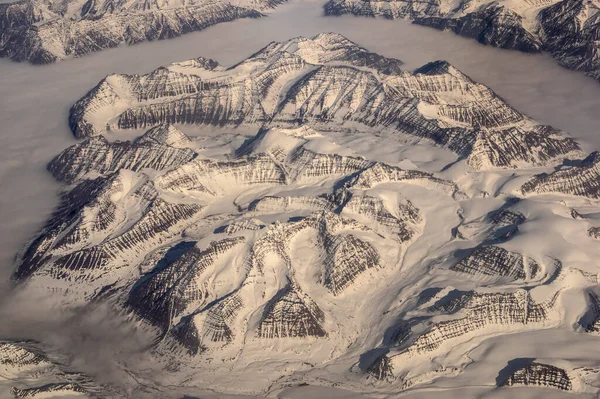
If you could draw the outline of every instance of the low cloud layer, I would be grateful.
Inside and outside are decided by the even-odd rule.
[[[173,40],[144,43],[131,48],[123,47],[44,67],[38,67],[1,60],[0,95],[4,102],[0,110],[2,125],[0,137],[0,276],[2,283],[0,301],[0,337],[35,339],[64,354],[75,369],[92,375],[101,383],[111,383],[129,393],[152,395],[151,382],[138,380],[118,366],[120,362],[144,364],[150,337],[137,330],[124,315],[116,315],[107,304],[94,304],[72,311],[61,310],[52,306],[44,294],[35,295],[31,292],[16,292],[9,281],[15,253],[38,231],[57,203],[60,186],[44,169],[50,159],[75,141],[67,127],[68,108],[108,73],[144,73],[170,62],[201,56],[213,58],[226,65],[239,61],[273,40],[282,41],[298,35],[310,36],[325,31],[339,32],[372,51],[403,60],[412,69],[432,60],[446,59],[476,80],[489,86],[516,108],[543,123],[551,124],[572,134],[591,150],[600,148],[600,137],[596,130],[600,123],[600,85],[581,74],[564,69],[547,55],[531,55],[485,47],[471,40],[400,21],[349,17],[321,18],[320,2],[294,3],[283,6],[268,18],[227,23]]]

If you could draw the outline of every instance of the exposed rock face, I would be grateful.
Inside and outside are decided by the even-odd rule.
[[[103,397],[114,394],[118,396],[122,394],[107,385],[103,386],[95,383],[91,378],[86,375],[67,369],[55,353],[51,356],[43,351],[40,344],[34,341],[2,341],[0,345],[0,367],[2,379],[8,379],[18,385],[13,387],[9,390],[14,398],[33,398],[64,397],[68,396],[92,398]]]
[[[436,291],[416,303],[419,310],[414,310],[405,315],[385,340],[389,351],[384,362],[377,358],[366,370],[370,374],[372,369],[377,374],[379,370],[394,370],[395,378],[391,378],[388,372],[386,379],[398,380],[407,386],[412,385],[416,380],[426,378],[413,370],[412,364],[419,364],[419,359],[435,359],[440,355],[448,354],[453,348],[471,340],[489,334],[495,334],[499,331],[522,331],[527,329],[549,328],[560,322],[560,312],[557,301],[561,291],[557,291],[541,301],[533,300],[528,290],[523,289],[507,292],[492,292],[462,291],[450,288]],[[424,308],[418,304],[425,302]]]
[[[582,220],[586,218],[577,211],[578,210],[572,209],[571,210],[571,216],[572,218],[578,220]]]
[[[169,124],[165,125],[157,125],[149,130],[136,141],[139,143],[156,143],[169,146],[175,148],[188,148],[193,145],[191,140],[185,134],[175,127]]]
[[[600,199],[600,154],[597,152],[593,152],[578,165],[565,167],[549,174],[545,173],[534,176],[521,187],[521,191],[524,195],[535,194],[543,194],[547,193],[572,195],[586,197],[592,199]]]
[[[290,280],[266,302],[256,301],[257,296],[265,295],[265,286],[259,283],[273,268],[294,271],[298,266],[298,260],[292,257],[293,243],[307,236],[312,237],[307,252],[317,252],[316,259],[323,259],[320,267],[324,278],[319,282],[335,296],[346,291],[371,268],[382,268],[378,248],[360,239],[353,234],[370,234],[369,228],[351,219],[344,218],[330,212],[324,211],[313,213],[299,221],[274,224],[254,233],[256,237],[253,244],[243,256],[242,268],[249,273],[244,284],[229,294],[217,299],[187,318],[183,317],[181,323],[173,328],[173,338],[187,349],[188,354],[196,354],[209,349],[235,344],[246,332],[248,326],[239,324],[247,315],[261,309],[261,316],[253,335],[258,339],[293,338],[324,338],[328,335],[323,325],[325,314],[314,300],[305,294],[297,282]],[[150,309],[156,308],[156,303],[148,301],[143,305]],[[199,337],[192,340],[188,337]]]
[[[441,61],[428,64],[411,73],[399,71],[400,61],[385,58],[366,51],[338,34],[322,34],[310,39],[299,38],[283,43],[273,43],[236,66],[226,69],[193,60],[168,66],[143,76],[110,75],[71,108],[70,125],[76,137],[88,137],[100,134],[107,128],[136,129],[163,123],[226,125],[306,125],[317,127],[356,125],[394,137],[390,132],[396,131],[422,137],[449,148],[468,160],[469,166],[477,170],[545,165],[571,154],[578,154],[579,144],[550,127],[539,125],[510,107],[485,86],[476,83],[450,65]]]
[[[600,29],[598,7],[594,2],[582,0],[563,0],[541,10],[538,16],[539,24],[539,35],[543,42],[543,49],[551,53],[562,65],[572,69],[580,70],[597,80],[600,80],[600,62],[597,55],[600,48],[597,39]]]
[[[77,384],[69,383],[51,383],[39,387],[22,389],[14,387],[10,390],[14,398],[41,398],[48,397],[48,395],[54,396],[58,395],[73,396],[90,397],[84,389]]]
[[[380,16],[390,19],[400,19],[407,18],[418,24],[442,30],[447,30],[491,46],[528,52],[548,51],[563,65],[571,69],[581,70],[596,80],[600,80],[600,62],[597,56],[599,47],[597,40],[600,25],[597,5],[593,2],[585,0],[541,1],[530,1],[523,3],[472,2],[464,0],[457,3],[444,0],[425,2],[418,0],[403,0],[399,1],[379,0],[360,1],[356,0],[330,0],[324,5],[325,15],[338,15],[351,14],[359,16]]]
[[[566,371],[555,366],[534,362],[531,363],[516,371],[511,375],[510,375],[506,381],[501,384],[503,386],[540,386],[568,391],[572,390],[572,383]]]
[[[486,246],[475,249],[475,251],[455,265],[451,266],[451,270],[476,275],[505,276],[517,280],[534,279],[541,270],[540,265],[532,259],[517,253],[511,252],[496,246]]]
[[[403,216],[399,218],[386,209],[385,205],[381,199],[366,195],[361,196],[349,194],[350,197],[344,205],[342,211],[343,214],[356,214],[374,221],[380,226],[396,236],[400,242],[409,241],[413,236],[417,230],[414,226],[418,224],[422,221],[419,211],[408,199],[403,199],[403,203],[400,203],[395,213]]]
[[[381,267],[379,255],[374,247],[370,244],[352,235],[338,236],[333,237],[325,235],[323,245],[326,252],[324,277],[323,284],[335,295],[341,292],[347,287],[351,285],[356,278],[368,269]]]
[[[526,52],[535,52],[540,51],[541,47],[540,39],[533,33],[528,30],[523,20],[524,18],[519,14],[520,10],[513,10],[506,6],[495,3],[488,3],[472,10],[461,9],[455,16],[446,15],[434,16],[424,15],[413,18],[415,23],[436,28],[442,30],[449,30],[462,36],[475,39],[484,44],[490,45],[501,48],[518,50]],[[468,8],[468,3],[464,2],[461,7]]]
[[[70,183],[91,172],[99,174],[104,174],[124,169],[140,171],[146,168],[157,170],[162,170],[187,163],[196,157],[196,153],[192,150],[187,148],[177,148],[166,143],[171,141],[177,146],[177,138],[171,139],[166,136],[153,136],[158,129],[154,128],[136,142],[109,142],[102,136],[98,136],[88,139],[65,150],[48,164],[48,169],[53,175],[58,180]]]
[[[133,288],[129,295],[127,303],[139,316],[165,330],[169,328],[174,318],[178,317],[191,304],[195,304],[198,308],[210,294],[205,291],[209,288],[204,284],[200,277],[207,268],[213,267],[218,260],[220,255],[236,247],[244,241],[241,237],[212,242],[207,249],[201,250],[192,242],[183,242],[169,249],[151,272]]]
[[[205,324],[202,333],[202,341],[210,345],[210,343],[222,343],[226,344],[232,342],[235,337],[235,320],[244,304],[241,297],[235,292],[221,300],[207,311]]]
[[[452,5],[443,0],[431,2],[411,1],[362,1],[331,0],[324,5],[326,15],[335,15],[352,14],[360,16],[380,16],[390,19],[410,18],[415,23],[436,28],[442,30],[450,30],[460,35],[476,39],[482,43],[504,48],[513,49],[530,52],[535,52],[541,49],[539,38],[524,27],[523,18],[518,14],[519,10],[513,10],[507,6],[494,3],[486,3],[473,5],[466,1],[462,1],[457,5]]]
[[[394,378],[393,370],[393,366],[388,357],[385,354],[378,357],[367,369],[367,373],[372,376],[377,380],[389,380]]]
[[[266,306],[256,333],[257,336],[262,338],[311,337],[323,337],[327,334],[321,325],[324,317],[324,314],[315,303],[292,283],[290,283],[278,293]]]
[[[258,340],[289,339],[328,340],[327,316],[316,299],[308,295],[302,285],[312,284],[324,292],[329,302],[359,293],[360,288],[380,279],[401,257],[412,241],[422,233],[424,217],[418,207],[399,193],[386,197],[389,187],[377,192],[379,185],[414,185],[450,196],[457,195],[457,185],[420,171],[408,170],[367,159],[312,151],[306,147],[306,131],[261,131],[229,160],[200,159],[191,149],[195,144],[171,126],[158,126],[130,143],[110,143],[101,137],[93,137],[67,150],[51,163],[59,178],[76,184],[63,196],[62,203],[42,232],[23,253],[14,278],[40,284],[84,302],[110,291],[127,311],[158,332],[159,349],[196,357],[244,345],[244,337],[251,336]],[[292,192],[314,184],[324,184],[321,194],[312,196],[265,195],[264,192]],[[311,277],[297,280],[295,275],[307,267],[296,253],[301,249],[310,256]],[[278,286],[273,276],[285,276],[286,283]],[[94,140],[102,144],[93,150],[86,150]],[[264,222],[275,217],[277,222]]]
[[[596,239],[600,239],[600,227],[590,227],[588,230],[588,235],[593,238]]]
[[[42,352],[28,346],[28,342],[9,341],[0,342],[0,365],[7,370],[12,369],[12,373],[28,369],[41,367],[42,368],[49,367],[50,363],[47,358]]]
[[[0,4],[0,56],[7,57],[17,61],[28,61],[38,64],[45,64],[117,46],[123,43],[131,45],[148,40],[160,40],[176,37],[189,32],[198,31],[219,23],[242,18],[255,18],[264,16],[259,10],[276,6],[282,2],[278,0],[230,2],[226,0],[162,1],[150,2],[134,0],[77,1],[71,0],[52,1],[46,0],[22,0],[12,3]]]
[[[243,220],[234,221],[231,223],[216,230],[215,233],[223,232],[229,234],[229,235],[234,234],[240,231],[249,230],[259,230],[266,227],[259,219],[241,219]]]
[[[503,207],[493,211],[481,217],[463,224],[454,229],[453,234],[456,237],[462,239],[476,239],[481,240],[486,243],[494,243],[507,241],[515,235],[519,230],[519,226],[527,221],[522,213]],[[505,204],[509,206],[518,203],[519,198],[511,198]]]
[[[268,185],[285,185],[285,172],[270,157],[260,154],[243,159],[232,161],[215,161],[203,159],[199,159],[172,170],[157,178],[157,185],[163,190],[182,193],[187,192],[195,192],[199,195],[218,196],[231,192],[242,187],[248,187],[261,184]]]
[[[586,332],[600,333],[600,296],[592,291],[587,292],[587,297],[589,305],[589,319],[585,321],[585,325],[582,325]]]
[[[429,312],[453,315],[452,319],[434,323],[421,334],[402,352],[397,357],[412,356],[423,354],[437,350],[442,345],[447,345],[455,341],[465,340],[470,336],[493,326],[505,326],[506,328],[519,329],[529,324],[544,324],[557,319],[556,301],[559,293],[553,295],[545,301],[537,303],[532,300],[529,293],[524,290],[519,290],[512,293],[479,293],[471,291],[462,293],[457,296],[430,308]]]
[[[92,180],[84,180],[63,196],[62,203],[47,224],[40,236],[34,240],[22,255],[20,264],[15,273],[15,278],[22,280],[43,269],[43,274],[59,279],[71,279],[87,270],[86,280],[90,281],[101,276],[110,277],[105,268],[112,262],[126,262],[128,257],[143,255],[145,251],[164,242],[167,237],[180,232],[182,227],[188,225],[203,209],[202,205],[191,203],[172,203],[161,199],[152,182],[142,175],[121,171],[106,177],[102,176]]]
[[[169,367],[173,379],[201,372],[216,380],[237,379],[238,365],[265,370],[269,385],[284,374],[335,363],[337,358],[357,359],[361,373],[344,375],[358,385],[365,379],[383,393],[460,371],[453,349],[499,334],[551,328],[563,322],[559,298],[564,287],[578,289],[599,283],[593,270],[562,269],[560,261],[545,266],[522,254],[539,253],[519,247],[525,240],[512,240],[529,215],[535,231],[539,214],[531,199],[505,198],[502,192],[487,200],[488,193],[513,178],[506,172],[483,173],[485,169],[548,166],[579,148],[576,143],[551,128],[536,124],[445,62],[434,62],[411,73],[400,71],[400,62],[373,54],[336,34],[272,43],[235,67],[223,68],[213,61],[201,58],[161,68],[145,76],[110,75],[73,108],[70,121],[75,133],[85,140],[63,152],[47,166],[57,179],[67,183],[58,208],[38,235],[19,255],[14,277],[23,287],[48,290],[67,307],[105,300],[151,337],[150,355]],[[389,163],[363,156],[377,134],[407,152],[410,140],[401,132],[432,141],[456,152],[467,161],[449,172],[466,171],[455,183],[418,169],[422,161],[391,154]],[[228,145],[204,150],[173,125],[257,125],[257,132],[234,151]],[[20,396],[62,390],[70,393],[95,392],[88,378],[59,378],[18,388]],[[0,345],[9,354],[0,366],[38,369],[50,366],[47,357]],[[110,142],[101,135],[109,128],[149,128],[140,138],[127,142]],[[592,306],[589,331],[595,331],[597,305]],[[439,160],[418,154],[428,168]],[[564,223],[581,224],[589,222],[561,218]],[[589,178],[580,171],[568,179]],[[419,150],[429,150],[430,144],[419,143]]]

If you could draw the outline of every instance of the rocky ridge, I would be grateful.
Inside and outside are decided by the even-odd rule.
[[[600,63],[598,55],[599,46],[596,39],[600,28],[600,8],[596,1],[581,0],[506,2],[472,2],[464,0],[457,2],[442,0],[427,2],[412,0],[391,1],[387,0],[329,0],[324,6],[325,15],[335,16],[348,14],[371,17],[377,16],[389,19],[410,19],[413,23],[455,33],[462,36],[474,39],[484,44],[506,49],[512,49],[527,52],[547,51],[562,65],[568,68],[582,71],[596,80],[600,80]]]
[[[428,64],[411,73],[400,70],[401,62],[375,55],[337,34],[321,34],[311,38],[296,38],[284,43],[272,43],[237,65],[227,68],[200,60],[192,60],[163,67],[143,76],[110,75],[71,108],[70,125],[75,135],[80,138],[100,135],[108,129],[140,129],[163,123],[189,125],[292,127],[302,125],[320,129],[362,126],[357,132],[375,130],[380,135],[391,137],[401,133],[423,138],[452,150],[474,170],[500,169],[555,164],[566,156],[579,154],[579,144],[551,127],[537,124],[508,105],[486,87],[475,82],[447,63],[440,61]]]
[[[555,366],[534,362],[532,362],[516,371],[507,378],[507,380],[502,383],[502,386],[540,386],[558,389],[568,391],[572,391],[572,383],[566,371]]]
[[[600,199],[600,190],[598,184],[598,180],[600,164],[600,154],[597,152],[593,152],[584,159],[574,165],[563,167],[553,172],[539,174],[534,176],[521,187],[521,191],[523,195],[536,194],[564,194],[584,197],[595,200]]]
[[[106,301],[152,337],[150,354],[169,369],[169,378],[204,378],[227,385],[245,376],[241,369],[266,370],[263,387],[292,382],[299,370],[308,381],[326,365],[341,359],[352,372],[342,378],[353,389],[368,381],[374,391],[386,393],[462,372],[467,346],[500,335],[564,327],[563,291],[589,292],[587,317],[579,323],[587,332],[595,332],[598,306],[591,290],[599,278],[588,264],[564,264],[544,245],[521,248],[540,217],[534,189],[524,200],[492,188],[518,181],[543,181],[539,174],[578,149],[577,143],[550,127],[540,126],[443,61],[426,65],[413,74],[401,71],[401,62],[373,54],[336,34],[324,34],[311,39],[299,38],[283,43],[272,43],[231,69],[202,58],[171,65],[144,76],[111,75],[74,106],[70,118],[74,133],[84,140],[67,149],[50,162],[47,169],[65,185],[60,204],[41,231],[20,253],[14,279],[24,288],[50,291],[65,307]],[[442,170],[414,157],[388,157],[385,161],[361,155],[361,138],[385,138],[402,150],[415,143],[398,139],[405,133],[455,152],[455,162]],[[257,127],[238,148],[207,152],[180,130],[202,123],[224,127],[245,125]],[[591,161],[566,161],[554,171],[564,196],[593,193],[594,154]],[[589,229],[589,221],[567,204],[546,202],[560,222]],[[127,128],[147,130],[131,142],[107,140]],[[77,391],[78,382],[57,380],[51,388]]]
[[[87,154],[91,138],[66,150],[49,164],[59,179],[74,183],[43,231],[23,252],[14,276],[18,280],[47,287],[84,302],[103,296],[107,289],[119,293],[121,306],[155,329],[169,349],[195,356],[229,345],[239,346],[245,334],[252,331],[255,339],[328,337],[327,315],[302,287],[309,282],[297,278],[296,246],[302,245],[313,254],[318,270],[311,283],[323,287],[331,299],[356,293],[357,289],[391,271],[411,242],[421,234],[424,216],[415,204],[399,195],[395,201],[367,191],[383,184],[414,185],[449,196],[459,195],[455,185],[424,172],[407,170],[362,158],[318,153],[306,148],[306,139],[292,131],[261,131],[230,160],[213,160],[199,157],[190,147],[180,149],[152,139],[152,149],[139,156],[139,148],[146,149],[149,138],[158,130],[171,132],[182,142],[189,144],[182,133],[169,125],[152,129],[133,142],[108,143],[100,136],[102,145],[91,156]],[[322,194],[314,197],[277,195],[310,184],[322,185]],[[282,272],[288,283],[272,286],[265,283]],[[224,272],[237,277],[220,281]],[[256,325],[243,321],[257,317]],[[280,219],[276,223],[263,221],[274,217]],[[240,200],[239,193],[247,193],[248,199]],[[115,152],[114,146],[128,150]]]
[[[21,0],[16,2],[0,4],[0,56],[9,58],[15,61],[29,61],[36,64],[46,64],[118,46],[123,43],[131,45],[148,40],[159,40],[173,38],[187,33],[201,30],[216,24],[242,18],[257,18],[265,15],[260,11],[280,5],[280,0],[230,2],[226,0],[160,1],[152,2],[136,0],[105,1],[83,0]]]
[[[476,249],[468,256],[450,268],[454,271],[476,275],[505,276],[515,280],[535,279],[541,269],[540,265],[534,260],[496,246],[484,246]]]
[[[0,371],[3,377],[9,376],[15,385],[11,387],[10,392],[14,398],[39,398],[63,396],[93,398],[106,397],[111,394],[116,393],[112,387],[97,384],[87,375],[71,371],[63,364],[63,360],[51,356],[43,351],[40,343],[33,341],[1,341],[0,346]]]

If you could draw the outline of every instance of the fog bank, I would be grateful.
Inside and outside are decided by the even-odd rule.
[[[311,36],[323,32],[338,32],[374,52],[403,60],[409,70],[428,62],[440,59],[447,60],[474,79],[490,87],[517,109],[539,121],[567,131],[581,141],[588,151],[600,148],[600,136],[597,131],[600,121],[600,84],[581,74],[564,69],[547,55],[533,55],[491,48],[452,34],[414,25],[409,22],[347,16],[326,18],[322,16],[321,2],[310,1],[293,1],[277,9],[267,18],[233,21],[175,39],[113,49],[48,66],[36,66],[14,63],[5,59],[0,60],[0,235],[0,280],[5,283],[13,268],[14,255],[41,227],[57,203],[60,186],[44,169],[48,161],[66,147],[75,143],[67,124],[69,107],[109,73],[146,73],[162,65],[201,56],[212,58],[225,65],[231,65],[245,58],[273,40],[282,41],[295,36]],[[57,346],[65,345],[80,353],[83,366],[117,342],[124,348],[138,348],[143,346],[133,332],[119,322],[107,323],[102,316],[59,315],[50,313],[29,314],[23,324],[8,328],[8,324],[23,316],[23,308],[11,302],[12,311],[0,308],[0,314],[7,324],[0,331],[0,335],[25,335],[27,330],[46,331],[55,330],[55,334],[49,334],[49,340]],[[97,332],[88,341],[75,339],[91,329]],[[60,341],[62,323],[74,329]],[[101,372],[110,368],[110,359],[102,359]],[[306,390],[286,393],[291,397],[305,396]],[[325,397],[334,393],[323,389]],[[58,322],[44,322],[44,317]]]

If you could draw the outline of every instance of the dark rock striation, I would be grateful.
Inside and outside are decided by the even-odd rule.
[[[497,246],[484,246],[476,249],[468,256],[449,269],[459,272],[475,275],[504,276],[516,280],[535,279],[538,274],[541,270],[541,266],[533,259],[526,257],[521,254],[509,251]]]
[[[36,398],[41,398],[51,396],[65,396],[81,394],[86,397],[91,397],[85,389],[78,385],[73,383],[49,383],[39,387],[22,389],[14,387],[11,388],[11,393],[15,399]]]
[[[296,38],[284,43],[273,43],[232,68],[209,66],[192,61],[170,65],[143,76],[110,75],[71,108],[70,125],[76,137],[88,137],[104,133],[105,129],[140,129],[163,123],[202,125],[310,126],[328,128],[356,125],[394,138],[393,132],[400,132],[427,139],[450,149],[467,160],[470,167],[477,170],[553,164],[567,155],[579,154],[579,145],[553,128],[537,124],[508,105],[486,87],[475,82],[447,63],[440,61],[425,65],[413,73],[400,71],[399,61],[376,56],[338,34],[321,34],[310,39]]]
[[[561,390],[570,391],[573,389],[571,380],[565,370],[555,366],[536,362],[532,362],[513,373],[500,385],[503,386],[538,386],[558,389]]]
[[[399,353],[395,355],[398,359],[427,354],[437,350],[443,345],[447,346],[454,342],[463,342],[474,335],[485,333],[485,329],[493,329],[501,326],[505,329],[519,330],[528,325],[545,324],[550,323],[558,318],[557,301],[560,291],[557,292],[543,302],[535,302],[527,290],[518,290],[510,293],[481,293],[473,291],[451,292],[426,310],[431,316],[442,314],[451,317],[439,322],[428,322],[418,315],[414,320],[407,320],[411,325],[412,331],[422,331],[408,339]]]
[[[29,61],[36,64],[46,64],[118,46],[123,43],[130,45],[149,40],[159,40],[172,38],[191,32],[202,30],[213,25],[242,18],[256,18],[264,16],[261,10],[274,7],[280,4],[281,0],[271,0],[233,3],[226,0],[162,1],[151,2],[143,1],[106,0],[102,1],[88,0],[84,1],[64,0],[59,1],[41,0],[21,0],[16,2],[0,4],[0,56],[9,58],[16,61]]]
[[[0,368],[3,379],[10,380],[11,385],[16,384],[10,388],[11,397],[18,398],[77,397],[96,398],[107,397],[121,397],[124,393],[107,384],[103,385],[97,383],[85,374],[69,369],[61,355],[57,353],[46,353],[39,342],[29,340],[27,341],[0,341]]]
[[[587,298],[589,305],[588,313],[585,318],[581,320],[582,326],[586,332],[591,333],[600,333],[600,296],[593,291],[589,291],[587,294]]]
[[[600,154],[594,151],[577,165],[563,167],[551,173],[543,173],[534,176],[521,187],[521,191],[523,195],[540,194],[559,194],[579,196],[596,200],[600,198]]]
[[[280,338],[325,337],[327,334],[321,325],[324,318],[324,314],[319,307],[294,284],[291,281],[286,287],[279,291],[265,307],[264,312],[255,335],[262,338]]]
[[[547,51],[562,65],[568,68],[582,71],[596,80],[600,80],[600,61],[598,54],[600,47],[597,39],[600,28],[600,18],[596,2],[585,0],[564,0],[557,2],[542,0],[530,0],[522,3],[474,2],[465,0],[455,3],[444,0],[438,0],[426,2],[419,0],[329,0],[324,6],[325,14],[332,16],[350,14],[370,17],[379,16],[389,19],[410,19],[414,23],[446,31],[451,31],[459,35],[477,40],[481,43],[501,48],[530,52]]]
[[[102,136],[93,137],[66,149],[49,163],[47,168],[57,180],[71,183],[92,172],[101,175],[123,169],[128,169],[134,171],[140,171],[146,168],[157,170],[161,170],[185,164],[196,157],[196,153],[188,148],[176,148],[166,143],[170,141],[167,136],[153,136],[160,129],[176,129],[172,127],[160,126],[151,130],[135,142],[109,142]],[[188,139],[184,135],[183,140]]]

